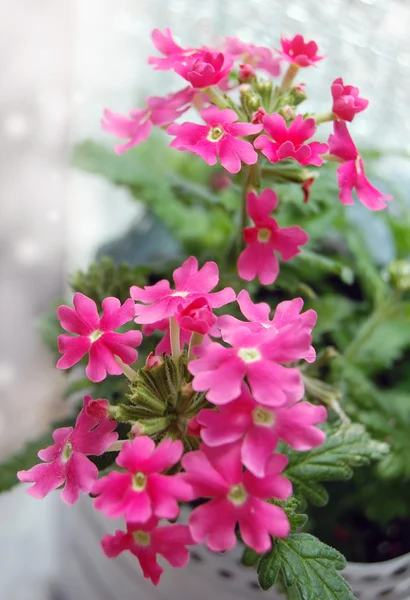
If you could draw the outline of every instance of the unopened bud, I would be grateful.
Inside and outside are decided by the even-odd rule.
[[[257,124],[262,124],[263,122],[263,117],[267,114],[265,110],[261,107],[259,107],[257,111],[253,113],[252,118],[252,123]]]
[[[307,97],[307,95],[305,91],[306,84],[302,83],[300,83],[293,86],[290,91],[290,94],[292,98],[294,104],[297,105],[303,102]]]
[[[391,283],[397,290],[402,291],[406,291],[410,290],[410,262],[406,260],[395,260],[389,264],[387,271],[389,279]]]
[[[232,184],[232,180],[231,179],[226,173],[221,172],[214,175],[213,175],[210,181],[210,184],[211,188],[215,191],[220,191],[227,188]]]
[[[104,399],[91,399],[85,408],[85,412],[90,418],[94,418],[99,420],[103,420],[109,418],[109,404],[108,400]]]
[[[184,384],[180,389],[180,394],[183,399],[190,399],[194,392],[193,387],[191,382]]]
[[[288,105],[286,105],[279,111],[282,116],[286,119],[289,119],[294,117],[295,115],[295,113],[292,107]]]
[[[155,355],[152,351],[148,356],[145,363],[145,367],[146,369],[150,369],[155,368],[159,366],[164,362],[163,358],[159,355]]]
[[[255,77],[255,72],[251,64],[240,64],[239,67],[238,78],[240,82],[245,81],[246,81]]]

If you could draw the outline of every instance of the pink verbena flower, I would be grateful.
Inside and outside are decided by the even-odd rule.
[[[234,60],[239,60],[244,63],[248,64],[256,69],[260,69],[266,71],[272,76],[278,76],[280,73],[280,59],[272,54],[271,50],[269,48],[261,46],[256,46],[251,43],[247,43],[233,37],[226,37],[224,47],[224,52]]]
[[[203,51],[203,52],[187,58],[183,61],[175,63],[174,67],[175,71],[190,83],[195,88],[199,89],[209,87],[217,84],[228,76],[232,68],[232,61],[226,58],[222,53]]]
[[[332,111],[339,119],[351,122],[356,114],[365,110],[369,103],[369,100],[359,97],[359,88],[352,86],[344,85],[342,78],[336,78],[331,87],[331,91],[333,99]]]
[[[313,136],[316,130],[315,120],[311,118],[304,119],[300,113],[287,128],[285,119],[279,114],[274,113],[271,115],[265,115],[262,120],[265,131],[270,137],[264,134],[259,136],[254,143],[255,148],[260,149],[270,162],[274,163],[287,158],[291,158],[303,165],[312,164],[316,166],[322,166],[323,160],[319,155],[327,152],[328,148],[327,144],[318,142],[304,143]]]
[[[195,544],[188,526],[179,524],[158,527],[158,520],[152,517],[147,523],[135,525],[127,524],[127,532],[117,530],[114,535],[105,535],[101,542],[103,550],[107,557],[114,558],[126,551],[130,551],[138,560],[142,569],[144,577],[151,580],[155,586],[159,583],[163,568],[157,563],[157,555],[163,556],[173,567],[180,568],[185,567],[189,560],[189,552],[186,546]]]
[[[282,58],[287,61],[300,67],[315,66],[316,63],[325,57],[318,55],[318,45],[313,41],[306,42],[301,34],[297,34],[292,39],[288,38],[282,38],[281,41],[282,50],[277,50]]]
[[[118,434],[114,430],[118,424],[112,420],[89,416],[87,408],[94,402],[90,396],[84,396],[84,406],[78,416],[74,427],[67,427],[56,429],[53,434],[54,444],[38,452],[39,458],[45,462],[36,465],[29,470],[17,472],[17,476],[20,481],[35,484],[26,491],[35,498],[43,498],[53,490],[65,484],[61,494],[62,500],[68,504],[76,503],[81,490],[84,494],[89,494],[98,476],[98,469],[87,457],[87,455],[100,456],[112,444],[118,439]]]
[[[63,355],[58,361],[56,366],[60,369],[68,369],[78,362],[89,352],[89,360],[86,369],[86,375],[92,382],[100,382],[106,377],[107,372],[112,375],[122,375],[122,369],[115,359],[116,355],[127,365],[133,364],[138,357],[138,353],[134,346],[140,346],[142,339],[141,332],[134,330],[123,333],[115,333],[114,330],[131,321],[135,315],[134,302],[129,298],[122,306],[118,299],[113,297],[105,298],[102,302],[103,313],[101,319],[94,301],[81,293],[76,293],[73,299],[74,309],[66,305],[58,306],[57,315],[63,328],[67,331],[77,334],[77,338],[66,334],[58,336],[58,348]]]
[[[193,100],[194,90],[188,87],[175,93],[162,97],[153,96],[147,99],[147,109],[131,110],[129,114],[130,118],[113,112],[107,109],[104,112],[105,121],[104,118],[101,122],[102,129],[120,138],[125,138],[129,140],[127,143],[115,146],[115,150],[117,154],[121,154],[133,147],[145,141],[149,136],[151,132],[152,126],[162,127],[169,125],[185,112],[190,106],[190,104]]]
[[[206,397],[211,402],[217,405],[225,404],[240,396],[242,383],[246,376],[254,397],[259,403],[269,406],[279,406],[300,400],[304,391],[303,383],[298,368],[284,368],[283,364],[292,363],[301,359],[308,353],[311,343],[311,336],[306,328],[299,322],[292,327],[280,329],[278,332],[268,329],[264,331],[253,332],[240,327],[237,331],[229,333],[229,348],[213,342],[201,348],[201,357],[189,363],[188,369],[195,376],[192,383],[194,391],[207,391]]]
[[[257,478],[249,471],[243,472],[241,461],[241,444],[230,444],[216,448],[211,448],[201,445],[201,450],[187,453],[183,458],[183,466],[186,470],[186,479],[192,485],[194,498],[211,498],[211,500],[194,509],[190,516],[189,525],[193,539],[198,543],[203,542],[213,551],[222,551],[232,549],[236,544],[235,526],[239,522],[239,529],[244,543],[258,552],[265,552],[271,548],[271,535],[278,537],[286,537],[290,530],[288,519],[283,509],[265,501],[273,498],[286,499],[292,494],[292,487],[290,481],[280,475],[288,462],[285,456],[278,454],[272,455],[267,464],[264,478]]]
[[[243,384],[241,395],[235,400],[226,405],[221,406],[218,411],[207,409],[201,410],[196,419],[200,429],[200,435],[207,446],[216,447],[234,442],[241,441],[241,458],[243,465],[258,477],[264,477],[267,464],[280,439],[296,450],[305,451],[320,445],[325,440],[325,433],[314,426],[327,420],[327,412],[325,407],[312,405],[308,402],[301,402],[274,408],[262,406],[255,401],[251,395],[247,386]]]
[[[247,196],[247,213],[255,223],[255,227],[248,227],[243,230],[244,240],[247,246],[240,255],[237,262],[239,276],[243,279],[250,281],[258,277],[262,285],[272,284],[277,278],[279,271],[279,262],[274,252],[279,252],[283,261],[289,260],[300,253],[299,246],[307,244],[309,237],[300,227],[296,226],[281,229],[275,219],[268,215],[277,207],[278,199],[274,191],[266,188],[258,197],[255,192],[249,192]]]
[[[147,62],[151,65],[154,65],[155,70],[167,70],[174,69],[175,65],[188,59],[197,56],[199,56],[204,52],[200,49],[196,49],[189,47],[183,48],[176,43],[169,28],[165,28],[165,32],[163,33],[158,29],[154,29],[152,33],[152,38],[154,45],[163,56],[161,57],[150,56]]]
[[[247,322],[241,321],[231,315],[223,315],[218,318],[217,325],[221,332],[223,340],[230,342],[230,335],[235,333],[241,327],[254,332],[258,332],[269,329],[276,333],[283,328],[290,328],[295,326],[305,328],[310,336],[315,325],[317,320],[317,315],[313,308],[301,313],[304,303],[301,297],[288,301],[284,301],[278,304],[274,313],[273,318],[269,318],[271,309],[269,305],[263,302],[255,304],[252,301],[249,294],[246,290],[242,290],[238,295],[237,300],[242,313],[248,321]],[[316,353],[313,346],[309,346],[305,355],[300,357],[310,363],[316,359]]]
[[[142,331],[144,336],[148,336],[152,335],[156,331],[160,331],[164,333],[164,334],[160,341],[157,345],[155,349],[156,354],[162,354],[164,353],[168,355],[171,354],[171,347],[169,325],[170,325],[169,318],[165,318],[151,324],[144,324],[142,327]],[[180,349],[182,350],[184,344],[189,344],[191,336],[191,332],[182,330],[180,332]]]
[[[211,307],[218,308],[235,300],[236,295],[232,288],[227,287],[218,292],[209,292],[219,283],[219,273],[217,264],[213,262],[206,262],[202,268],[198,270],[198,260],[192,256],[173,272],[173,277],[176,290],[172,290],[167,280],[162,280],[151,286],[147,286],[143,289],[137,286],[130,287],[131,297],[138,302],[135,306],[136,322],[142,324],[150,324],[175,315],[179,305],[186,306],[199,297],[205,298]]]
[[[177,500],[189,500],[190,486],[178,475],[169,476],[160,474],[179,462],[183,453],[183,447],[182,442],[178,440],[174,442],[169,438],[164,439],[156,448],[154,441],[146,436],[140,436],[124,443],[115,462],[127,471],[126,473],[112,472],[100,479],[94,484],[92,492],[99,495],[94,502],[95,508],[104,512],[107,517],[115,518],[123,515],[128,523],[145,523],[152,517],[173,519],[179,515],[179,506]]]
[[[176,136],[169,146],[181,151],[188,150],[202,157],[208,165],[215,165],[219,156],[222,166],[232,174],[240,172],[242,162],[249,165],[256,163],[258,157],[251,143],[238,138],[251,135],[261,132],[262,125],[246,123],[236,123],[238,116],[235,111],[228,109],[219,110],[215,105],[201,110],[200,114],[206,125],[187,122],[180,124],[173,124],[168,128],[167,133]]]
[[[195,332],[204,335],[208,334],[212,329],[216,322],[217,318],[212,311],[211,307],[206,298],[199,297],[184,307],[181,303],[178,307],[175,315],[177,322],[182,330],[189,332]]]
[[[385,202],[391,200],[392,197],[384,194],[370,183],[365,174],[363,161],[349,133],[345,122],[335,120],[334,125],[334,133],[329,136],[329,152],[345,162],[337,167],[338,183],[340,190],[339,198],[342,203],[346,205],[350,205],[354,203],[352,193],[354,187],[357,195],[360,202],[369,209],[374,211],[386,208]]]

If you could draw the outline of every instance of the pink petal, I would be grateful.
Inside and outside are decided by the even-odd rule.
[[[189,523],[190,530],[193,538],[196,542],[205,542],[209,549],[215,552],[229,550],[235,547],[236,543],[235,529],[236,517],[233,505],[224,499],[212,500],[194,509],[190,516]]]
[[[94,301],[81,293],[78,292],[74,294],[73,301],[74,307],[79,316],[83,321],[83,322],[88,324],[93,331],[99,328],[99,317],[97,307]]]
[[[241,455],[244,466],[252,473],[258,477],[265,477],[266,464],[277,444],[278,437],[272,429],[262,426],[257,426],[253,425],[248,430],[242,445],[242,450]]]
[[[74,504],[78,499],[81,490],[86,494],[89,494],[98,476],[98,470],[95,464],[90,461],[87,457],[82,454],[74,451],[67,464],[66,473],[66,483],[61,495],[62,500],[68,504]]]
[[[74,337],[64,334],[58,336],[58,343],[59,351],[65,354],[57,361],[56,367],[60,369],[65,369],[70,368],[84,357],[90,348],[92,344],[88,337],[83,336],[79,337]]]

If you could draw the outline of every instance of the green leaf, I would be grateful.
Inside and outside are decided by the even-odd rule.
[[[293,259],[294,265],[304,269],[307,267],[326,274],[334,274],[340,277],[343,282],[349,285],[353,283],[354,279],[354,272],[350,267],[337,260],[326,257],[326,256],[309,251],[303,250],[300,254]]]
[[[254,551],[252,548],[246,547],[243,552],[241,560],[242,565],[246,566],[247,567],[252,567],[256,566],[261,557],[261,555]]]
[[[388,452],[389,448],[387,444],[371,439],[362,424],[352,424],[337,427],[328,425],[324,427],[327,434],[325,442],[320,446],[308,452],[293,452],[286,448],[282,450],[289,455],[289,463],[285,472],[287,477],[292,481],[294,488],[294,494],[298,499],[307,500],[320,507],[328,502],[328,494],[321,482],[335,480],[349,479],[353,474],[352,468],[368,464],[373,460],[379,460]]]
[[[345,568],[346,562],[343,556],[336,550],[322,542],[309,533],[291,534],[288,538],[281,540],[276,540],[271,551],[260,560],[258,567],[258,578],[262,589],[267,590],[274,584],[281,572],[283,580],[287,587],[295,586],[299,593],[301,600],[355,600],[352,590],[339,571]]]

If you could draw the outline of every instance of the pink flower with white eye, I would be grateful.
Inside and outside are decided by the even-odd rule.
[[[344,85],[342,78],[336,78],[331,87],[331,91],[333,99],[332,111],[339,119],[351,122],[356,114],[366,109],[369,103],[369,100],[359,97],[359,88],[352,86]]]
[[[307,244],[309,237],[300,227],[296,226],[285,228],[280,228],[276,220],[268,216],[277,207],[278,199],[274,191],[266,188],[259,197],[253,192],[249,192],[247,196],[247,213],[254,222],[255,227],[248,227],[243,230],[244,241],[247,245],[238,258],[238,273],[241,278],[250,281],[258,277],[261,284],[270,285],[275,281],[279,273],[279,262],[274,252],[280,253],[282,261],[287,261],[300,253],[299,246]]]
[[[144,324],[142,327],[143,336],[150,336],[156,331],[160,331],[164,333],[163,337],[157,345],[155,351],[157,355],[165,354],[170,355],[171,353],[171,347],[169,326],[170,326],[169,318],[165,318],[151,324]],[[180,349],[182,350],[184,344],[189,344],[191,333],[188,331],[180,330]]]
[[[144,577],[151,580],[154,585],[158,585],[163,569],[157,562],[157,555],[163,556],[172,567],[180,568],[185,567],[189,560],[189,552],[186,546],[195,544],[188,526],[177,524],[158,527],[158,519],[152,518],[145,524],[127,524],[127,532],[117,530],[114,535],[105,535],[101,542],[103,550],[107,557],[114,558],[126,551],[130,551],[138,560],[142,569]]]
[[[222,53],[205,51],[188,58],[182,62],[176,62],[174,66],[175,71],[190,83],[194,88],[199,89],[209,87],[217,84],[228,76],[232,68],[232,61],[225,58]]]
[[[193,538],[197,543],[204,542],[213,551],[222,551],[232,549],[236,544],[235,526],[238,522],[241,536],[245,544],[259,553],[265,552],[271,548],[271,534],[275,537],[286,537],[290,531],[288,519],[283,509],[265,501],[274,498],[284,500],[292,494],[292,486],[289,480],[280,476],[288,461],[284,455],[273,454],[267,462],[264,478],[257,478],[249,471],[243,472],[241,460],[241,445],[236,443],[216,448],[212,448],[202,445],[200,450],[185,454],[182,462],[186,472],[185,477],[193,488],[194,498],[211,498],[211,500],[194,509],[189,517],[189,526]]]
[[[140,345],[142,340],[142,332],[131,330],[125,333],[114,333],[116,329],[131,321],[135,315],[134,302],[129,298],[122,306],[118,299],[113,297],[105,298],[102,302],[103,315],[100,319],[95,301],[80,293],[76,293],[73,298],[74,308],[64,305],[58,307],[57,315],[64,330],[77,334],[77,338],[66,334],[59,335],[58,340],[58,349],[63,355],[58,361],[56,366],[60,369],[68,369],[78,362],[89,352],[89,360],[86,369],[86,375],[92,382],[99,382],[106,378],[107,372],[111,375],[119,375],[123,372],[121,367],[115,360],[116,355],[127,365],[133,364],[137,360],[138,352],[134,347]]]
[[[218,292],[211,292],[219,282],[219,273],[217,264],[213,262],[206,262],[202,268],[198,270],[198,260],[192,256],[173,272],[173,277],[176,289],[172,290],[167,280],[162,280],[151,286],[145,286],[143,289],[137,286],[132,286],[130,292],[131,296],[137,303],[135,307],[136,322],[142,324],[150,324],[158,322],[165,318],[173,317],[181,304],[183,308],[199,297],[204,297],[212,308],[218,308],[235,300],[236,296],[232,288],[227,287]]]
[[[284,328],[290,329],[294,327],[298,330],[303,327],[310,336],[317,320],[317,315],[313,308],[301,313],[304,303],[301,297],[288,301],[284,301],[278,304],[274,313],[273,318],[270,318],[271,307],[266,303],[262,302],[257,304],[253,303],[247,290],[243,290],[238,294],[237,301],[242,313],[248,321],[247,322],[241,321],[231,315],[223,315],[217,318],[217,326],[220,330],[224,341],[230,343],[230,336],[236,332],[240,328],[254,332],[259,332],[268,329],[277,332]],[[300,357],[310,363],[316,359],[316,353],[313,346],[309,346],[305,355]]]
[[[328,152],[328,144],[318,142],[304,143],[315,134],[316,128],[315,120],[311,118],[304,119],[300,113],[287,128],[285,119],[279,114],[273,113],[262,118],[264,129],[268,135],[262,134],[254,141],[254,147],[260,149],[270,162],[274,163],[287,158],[291,158],[303,165],[307,165],[312,164],[316,166],[322,166],[323,160],[320,155]]]
[[[296,362],[308,354],[311,343],[311,336],[306,328],[299,323],[293,327],[284,328],[277,331],[270,329],[254,332],[241,327],[229,334],[229,348],[213,342],[201,348],[201,357],[189,362],[188,369],[194,376],[192,384],[195,391],[207,391],[206,397],[212,404],[221,405],[230,402],[240,395],[243,381],[246,377],[254,397],[260,404],[277,407],[300,400],[304,392],[304,387],[298,368],[282,366],[284,364]]]
[[[216,323],[217,318],[214,314],[210,305],[206,298],[198,297],[189,304],[184,307],[183,305],[179,305],[175,314],[175,318],[181,329],[190,332],[195,332],[202,335],[208,334]]]
[[[308,402],[301,402],[274,408],[262,406],[255,401],[251,395],[247,386],[243,384],[241,395],[235,400],[226,405],[220,406],[218,411],[207,409],[201,410],[196,418],[201,437],[207,446],[216,447],[234,442],[241,441],[241,463],[257,477],[264,477],[267,464],[280,439],[296,450],[305,451],[321,445],[325,438],[325,433],[314,426],[325,421],[327,417],[327,410],[322,406],[315,406]]]
[[[93,486],[92,493],[98,495],[94,502],[95,508],[102,511],[108,518],[124,517],[128,523],[145,523],[153,516],[160,518],[174,519],[179,515],[179,509],[178,500],[189,500],[191,491],[190,487],[180,475],[169,476],[161,474],[179,462],[183,453],[183,446],[181,440],[173,441],[169,438],[164,439],[158,446],[147,436],[140,436],[124,443],[116,460],[117,465],[128,471],[126,473],[112,472],[97,481]]]
[[[114,148],[117,154],[121,154],[133,147],[147,140],[151,132],[152,126],[163,127],[171,124],[188,109],[193,100],[194,90],[188,87],[175,93],[162,97],[153,96],[147,99],[147,109],[131,110],[129,114],[130,118],[113,112],[107,109],[104,112],[104,119],[100,122],[103,130],[117,137],[128,139],[127,143],[118,145]]]
[[[78,416],[74,427],[67,427],[56,429],[53,434],[54,445],[39,451],[38,456],[44,463],[37,464],[29,470],[17,472],[17,476],[20,481],[35,484],[26,491],[35,498],[41,499],[65,483],[61,496],[62,500],[68,504],[76,503],[81,490],[84,494],[89,494],[98,476],[98,470],[94,463],[89,460],[87,456],[99,456],[118,439],[118,434],[114,431],[118,423],[112,420],[89,416],[87,409],[94,402],[90,396],[84,396],[84,406]]]
[[[334,134],[330,135],[328,140],[330,153],[344,161],[337,169],[338,179],[338,183],[340,190],[339,198],[342,203],[346,205],[350,205],[354,203],[352,193],[354,187],[359,201],[370,210],[375,211],[386,208],[386,201],[392,200],[392,197],[384,194],[370,183],[365,174],[363,161],[349,133],[345,122],[339,121],[334,121]]]
[[[281,38],[281,43],[282,49],[278,51],[282,59],[286,60],[286,61],[299,67],[315,66],[315,63],[323,59],[325,57],[318,55],[318,45],[313,41],[306,42],[301,34],[297,34],[292,39],[286,38]]]
[[[163,56],[161,57],[150,56],[147,63],[154,66],[155,70],[167,70],[174,69],[175,65],[185,61],[189,58],[202,55],[203,51],[204,50],[191,48],[192,47],[183,48],[176,43],[169,28],[165,28],[165,32],[163,33],[158,29],[154,29],[152,33],[152,38],[154,45]]]
[[[251,143],[240,138],[244,136],[253,135],[261,131],[262,125],[246,123],[237,123],[238,117],[235,111],[228,109],[219,110],[215,105],[201,110],[200,114],[206,125],[187,122],[180,124],[173,124],[168,128],[167,133],[176,136],[169,146],[181,151],[188,150],[200,156],[210,165],[215,165],[219,157],[222,166],[229,172],[234,174],[240,171],[242,162],[249,165],[256,164],[258,157]]]
[[[274,77],[280,75],[280,59],[272,54],[271,50],[269,48],[261,46],[256,46],[251,43],[247,43],[233,37],[227,37],[224,46],[224,50],[225,54],[235,60],[241,60],[241,62],[246,63],[256,69],[264,70]]]

